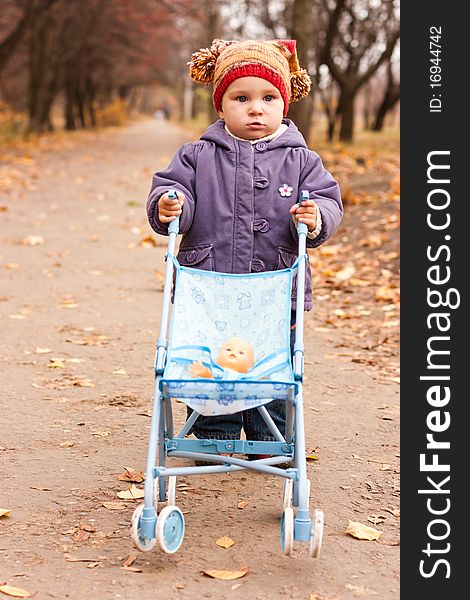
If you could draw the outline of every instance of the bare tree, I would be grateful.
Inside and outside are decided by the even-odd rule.
[[[386,114],[394,107],[400,98],[400,83],[395,78],[393,71],[393,66],[390,61],[387,65],[387,82],[383,98],[377,110],[374,123],[372,127],[372,130],[377,132],[382,131]]]
[[[321,56],[321,62],[327,65],[333,77],[340,87],[340,98],[338,108],[341,118],[340,140],[351,141],[353,137],[355,100],[359,90],[372,76],[384,62],[389,61],[400,35],[397,12],[397,0],[336,0],[332,6],[328,0],[322,0],[328,16]]]
[[[0,73],[8,61],[12,56],[27,32],[35,18],[38,18],[42,11],[47,10],[56,0],[18,0],[12,3],[12,8],[21,11],[19,20],[13,26],[13,28],[0,43]]]

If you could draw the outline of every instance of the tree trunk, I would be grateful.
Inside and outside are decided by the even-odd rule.
[[[341,126],[339,135],[340,141],[350,142],[353,140],[354,124],[354,115],[355,93],[350,91],[343,90],[341,102]]]
[[[65,85],[65,105],[64,109],[65,125],[65,130],[75,130],[76,128],[74,114],[74,103],[73,92],[69,85]]]
[[[386,114],[393,108],[398,101],[400,97],[400,89],[399,85],[392,82],[388,86],[382,102],[378,108],[372,130],[376,132],[382,131]]]
[[[60,29],[51,10],[40,12],[31,24],[31,31],[29,53],[29,131],[38,133],[53,130],[50,114],[53,103],[58,91],[59,83],[61,56],[59,44],[59,37]]]
[[[220,9],[218,5],[210,0],[205,0],[205,8],[207,16],[207,32],[206,34],[207,46],[210,47],[212,43],[213,39],[217,38],[219,27],[219,13]],[[214,108],[212,97],[212,94],[209,94],[207,102],[207,115],[210,124],[214,122],[220,117]]]
[[[309,69],[309,62],[310,50],[312,43],[312,26],[313,18],[308,18],[312,13],[312,4],[311,0],[294,0],[292,18],[292,24],[291,37],[297,40],[297,53],[300,66],[308,71]],[[299,102],[292,104],[289,109],[288,117],[293,120],[305,139],[308,146],[313,114],[314,98],[313,86],[308,96]]]

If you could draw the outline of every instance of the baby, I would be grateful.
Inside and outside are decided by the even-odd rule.
[[[233,337],[223,344],[216,359],[216,363],[223,368],[241,373],[247,373],[254,363],[254,353],[251,344],[241,338]],[[213,372],[199,361],[194,361],[190,368],[192,378],[214,378]]]

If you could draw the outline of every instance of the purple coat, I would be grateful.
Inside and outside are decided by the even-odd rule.
[[[184,192],[186,199],[180,219],[180,231],[183,235],[177,258],[182,265],[208,270],[229,273],[244,273],[274,270],[290,267],[297,257],[298,236],[289,209],[298,199],[301,190],[307,189],[321,211],[322,227],[320,234],[314,240],[307,238],[307,247],[317,247],[332,235],[341,221],[343,210],[338,184],[324,167],[319,156],[307,147],[304,139],[292,121],[284,119],[289,128],[275,139],[254,144],[234,138],[224,130],[224,120],[219,120],[209,127],[198,141],[184,144],[180,147],[168,168],[154,174],[152,185],[147,204],[147,209],[150,225],[159,234],[168,235],[168,226],[158,220],[158,198],[170,189]],[[305,294],[305,310],[312,309],[311,274],[308,267]],[[289,195],[281,195],[280,189],[285,184],[293,189]]]

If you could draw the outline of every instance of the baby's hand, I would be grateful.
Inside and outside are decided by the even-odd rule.
[[[182,211],[182,207],[184,203],[185,199],[185,195],[181,192],[177,192],[177,198],[169,198],[167,193],[163,194],[160,198],[158,202],[158,217],[161,223],[168,223],[172,221],[177,217],[181,215]]]
[[[190,369],[191,377],[196,378],[213,378],[212,372],[199,361],[195,361],[191,364]]]
[[[315,230],[317,222],[317,213],[318,209],[313,199],[308,200],[304,200],[301,205],[298,203],[294,204],[290,209],[290,213],[293,215],[294,223],[300,222],[306,224],[310,233]]]

